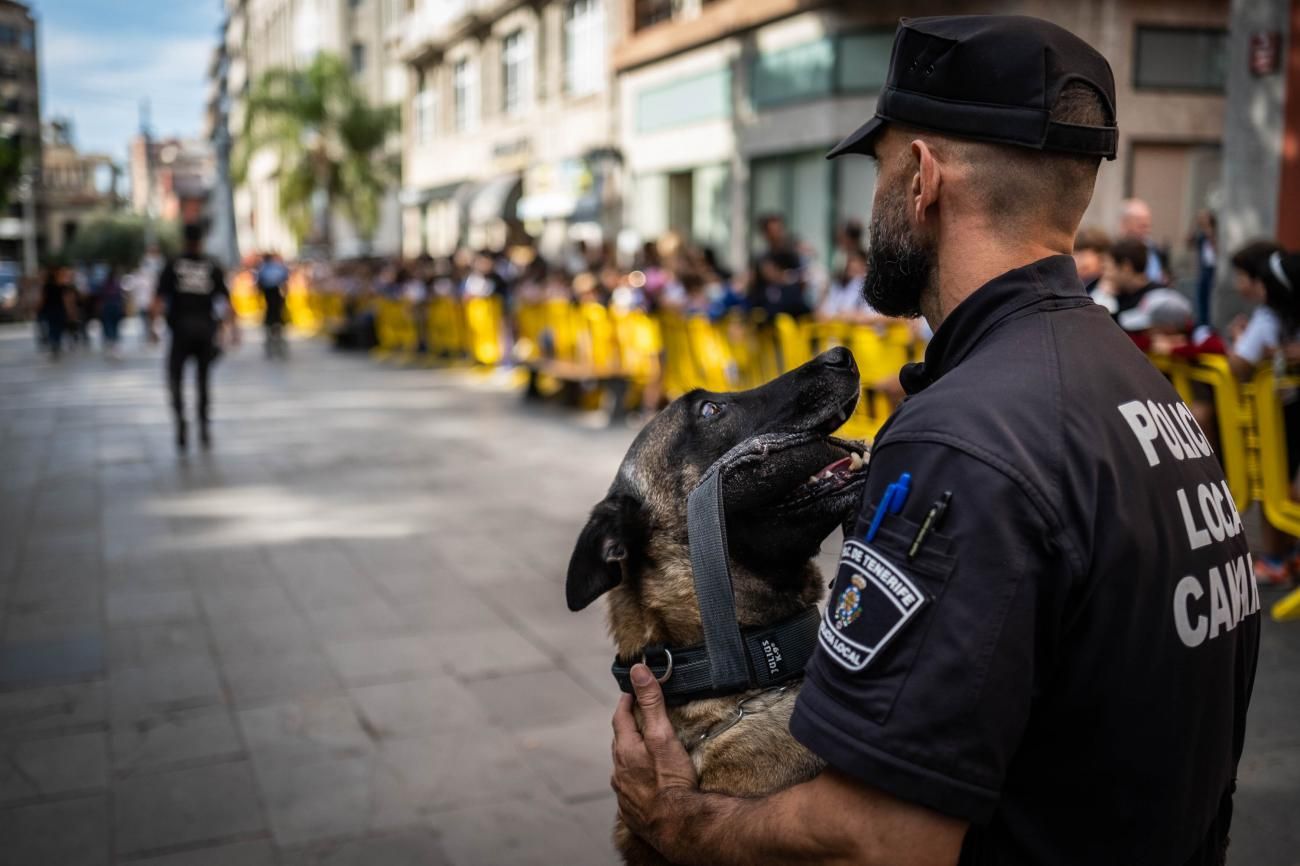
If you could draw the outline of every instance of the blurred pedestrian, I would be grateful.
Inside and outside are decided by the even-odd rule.
[[[268,251],[263,254],[254,276],[255,282],[264,299],[265,354],[268,359],[283,359],[287,357],[287,348],[283,334],[284,314],[286,303],[286,289],[290,274],[287,267],[277,253]]]
[[[179,257],[167,263],[160,275],[154,305],[155,317],[164,307],[171,338],[166,367],[175,424],[176,446],[183,452],[187,446],[187,426],[184,409],[182,378],[186,362],[193,358],[197,368],[198,418],[201,445],[206,449],[211,446],[209,383],[210,366],[218,355],[218,298],[224,302],[223,314],[233,341],[238,339],[229,293],[221,267],[203,254],[203,228],[195,223],[184,226],[184,249]]]
[[[1197,266],[1197,280],[1196,299],[1197,321],[1198,325],[1209,325],[1211,321],[1211,300],[1217,265],[1217,220],[1214,212],[1204,208],[1197,213],[1195,227],[1189,239],[1189,244],[1196,256]]]
[[[781,215],[773,213],[760,217],[758,227],[766,243],[766,250],[756,258],[752,271],[748,297],[751,307],[763,310],[771,317],[781,313],[796,317],[811,313],[806,295],[807,289],[806,263],[787,231],[784,219]]]
[[[1146,251],[1144,271],[1149,282],[1158,286],[1168,285],[1169,281],[1167,252],[1156,245],[1152,239],[1152,216],[1150,207],[1144,200],[1132,198],[1124,201],[1121,206],[1121,215],[1119,233],[1120,238],[1134,238],[1142,243]]]
[[[52,360],[58,360],[61,356],[63,340],[70,321],[75,320],[76,312],[75,291],[65,279],[65,268],[50,267],[45,269],[41,288],[38,318],[42,327],[46,346]]]
[[[103,349],[105,356],[111,360],[120,360],[119,341],[120,325],[125,315],[125,295],[120,266],[115,264],[110,266],[99,291],[99,312],[103,341]]]

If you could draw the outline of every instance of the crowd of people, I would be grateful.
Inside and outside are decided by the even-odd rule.
[[[628,254],[611,244],[577,243],[561,256],[545,257],[530,248],[460,250],[448,257],[421,256],[411,261],[356,260],[310,265],[308,279],[319,288],[345,296],[349,315],[338,337],[340,345],[364,348],[375,345],[374,324],[367,300],[378,295],[410,305],[423,348],[427,343],[425,309],[433,297],[498,297],[510,312],[526,304],[557,300],[653,313],[670,312],[716,320],[753,311],[859,324],[879,324],[888,320],[869,306],[862,291],[871,262],[862,223],[849,219],[838,227],[828,265],[813,247],[793,235],[780,214],[765,214],[755,224],[760,248],[740,271],[727,268],[712,247],[691,243],[672,231]],[[1189,358],[1212,353],[1223,356],[1232,371],[1244,381],[1267,360],[1282,365],[1300,359],[1300,256],[1264,239],[1248,243],[1226,257],[1237,293],[1248,310],[1219,330],[1214,327],[1212,294],[1221,263],[1214,214],[1202,211],[1187,238],[1186,263],[1176,281],[1169,250],[1153,241],[1151,208],[1139,199],[1125,201],[1113,236],[1098,227],[1083,227],[1076,238],[1074,257],[1079,275],[1094,301],[1106,309],[1144,352]],[[56,359],[66,347],[88,347],[94,322],[98,322],[102,349],[110,360],[120,357],[121,323],[133,308],[142,316],[144,339],[157,341],[153,295],[165,262],[155,249],[131,272],[105,264],[84,268],[52,267],[42,271],[36,309],[40,341]],[[277,255],[265,252],[247,267],[248,278],[264,300],[267,357],[284,358],[287,350],[282,331],[290,267]],[[1300,548],[1296,540],[1270,527],[1255,565],[1257,576],[1266,583],[1284,583],[1300,577]],[[1291,478],[1300,470],[1300,398],[1288,394],[1284,402]],[[1203,392],[1191,402],[1194,415],[1213,442],[1217,428],[1212,398]],[[923,321],[913,323],[920,341],[931,337]],[[887,394],[893,383],[876,383]]]
[[[1189,359],[1209,355],[1222,356],[1231,372],[1243,382],[1251,379],[1260,365],[1271,361],[1278,370],[1300,360],[1300,253],[1287,251],[1271,240],[1254,240],[1233,251],[1228,259],[1235,289],[1248,312],[1237,315],[1220,331],[1212,323],[1212,293],[1219,262],[1215,217],[1209,210],[1200,212],[1187,242],[1195,270],[1190,280],[1193,299],[1171,286],[1168,252],[1151,242],[1151,209],[1136,198],[1124,204],[1119,230],[1114,240],[1096,228],[1082,229],[1075,243],[1075,264],[1094,301],[1106,308],[1140,348],[1149,353]],[[1297,540],[1264,521],[1263,546],[1253,559],[1256,577],[1262,583],[1281,586],[1300,578],[1300,547]],[[1292,480],[1294,498],[1300,498],[1300,395],[1289,391],[1281,395],[1288,461],[1288,478]],[[1211,442],[1217,445],[1217,423],[1213,398],[1208,386],[1198,385],[1190,405],[1194,416]]]
[[[34,302],[38,341],[54,359],[60,358],[65,348],[88,349],[91,344],[93,327],[97,322],[101,349],[109,360],[121,360],[121,326],[132,309],[146,311],[152,299],[156,271],[149,268],[161,268],[161,257],[153,261],[146,259],[136,271],[128,273],[119,265],[104,263],[82,268],[53,265],[42,268],[37,277]],[[147,326],[145,332],[151,340],[156,340],[156,333]]]

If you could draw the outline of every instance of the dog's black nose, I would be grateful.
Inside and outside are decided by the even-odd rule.
[[[852,369],[856,366],[852,353],[847,349],[843,347],[835,347],[823,353],[820,357],[821,361],[825,366],[838,369]]]

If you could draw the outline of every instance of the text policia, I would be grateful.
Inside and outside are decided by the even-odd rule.
[[[1174,623],[1179,637],[1186,646],[1194,647],[1230,631],[1244,618],[1258,611],[1260,604],[1249,552],[1209,569],[1205,578],[1188,574],[1176,584],[1173,596]],[[1160,441],[1174,461],[1212,457],[1213,450],[1186,404],[1132,401],[1117,407],[1139,441],[1150,466],[1157,466],[1162,460],[1155,443]],[[1186,529],[1191,551],[1238,536],[1243,531],[1243,523],[1225,481],[1177,489],[1176,497]],[[1208,606],[1203,600],[1208,594]]]

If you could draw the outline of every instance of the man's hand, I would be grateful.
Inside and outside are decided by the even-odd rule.
[[[667,856],[669,846],[681,839],[680,826],[690,815],[689,801],[698,793],[698,783],[693,763],[675,733],[666,712],[662,690],[646,665],[635,665],[630,672],[636,696],[622,695],[613,719],[614,739],[612,748],[614,770],[610,783],[617,794],[620,814],[628,828]],[[638,729],[633,711],[634,703],[642,709],[643,727]]]

